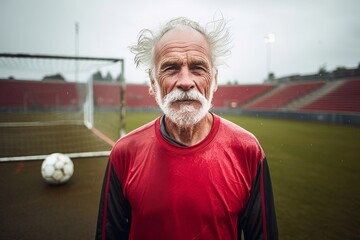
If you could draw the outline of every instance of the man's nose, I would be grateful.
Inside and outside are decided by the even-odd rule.
[[[191,73],[188,68],[184,67],[183,66],[181,70],[179,73],[178,78],[176,83],[176,87],[182,89],[183,91],[187,91],[195,87],[195,83],[193,77],[194,77]]]

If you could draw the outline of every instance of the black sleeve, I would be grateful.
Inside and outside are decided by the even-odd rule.
[[[117,176],[113,167],[109,160],[107,167],[102,188],[98,217],[96,232],[96,240],[121,239],[128,239],[129,232],[130,228],[131,218],[130,220],[131,211],[130,206],[128,202],[124,197],[121,183]]]
[[[245,240],[258,240],[262,239],[267,240],[274,240],[278,239],[278,233],[272,187],[269,169],[266,158],[259,164],[257,171],[256,177],[253,181],[249,200],[244,211],[239,215],[238,228],[238,238],[241,239],[241,230],[244,234]]]

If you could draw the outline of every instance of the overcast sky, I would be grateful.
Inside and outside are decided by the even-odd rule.
[[[204,24],[212,20],[214,16],[220,12],[228,20],[234,46],[226,66],[220,67],[219,82],[223,84],[236,81],[240,83],[263,83],[267,70],[266,45],[263,38],[270,33],[275,34],[275,41],[271,46],[270,70],[278,77],[295,74],[308,74],[317,72],[322,65],[328,70],[334,70],[337,66],[356,67],[360,61],[360,0],[180,0],[151,0],[46,0],[0,0],[0,53],[50,54],[55,55],[75,55],[75,23],[79,22],[79,56],[125,58],[125,76],[127,82],[140,83],[147,81],[147,75],[134,67],[132,55],[127,47],[137,41],[138,31],[144,28],[156,28],[169,19],[180,16],[185,16]]]

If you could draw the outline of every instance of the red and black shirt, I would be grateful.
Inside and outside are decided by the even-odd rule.
[[[111,153],[102,189],[96,235],[96,239],[182,239],[240,239],[242,230],[246,239],[277,239],[277,227],[269,169],[263,150],[255,137],[250,133],[238,126],[214,114],[214,121],[211,131],[203,141],[193,146],[181,146],[166,139],[160,131],[161,117],[150,123],[124,136],[115,144]]]

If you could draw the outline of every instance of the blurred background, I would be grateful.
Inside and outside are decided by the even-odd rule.
[[[189,17],[204,24],[223,17],[228,20],[233,46],[232,53],[219,70],[219,87],[214,97],[212,111],[254,133],[266,152],[272,176],[280,239],[360,239],[360,191],[358,187],[360,166],[358,151],[360,136],[360,14],[360,2],[356,0],[304,1],[263,0],[245,1],[226,0],[170,1],[155,1],[135,0],[127,2],[112,0],[71,1],[19,0],[1,0],[0,5],[0,154],[0,189],[2,193],[0,200],[0,239],[94,239],[102,180],[110,151],[117,138],[162,115],[154,99],[149,95],[147,73],[135,68],[128,46],[136,42],[139,31],[145,28],[156,29],[167,20],[180,16]],[[49,186],[41,177],[40,168],[45,156],[59,151],[71,157],[76,171],[67,185]]]

